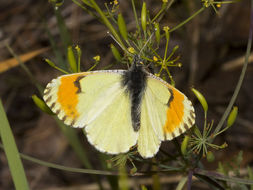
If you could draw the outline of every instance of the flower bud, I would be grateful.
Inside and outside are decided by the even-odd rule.
[[[112,44],[110,44],[111,49],[114,57],[117,61],[120,61],[121,60],[121,56],[117,48]]]
[[[238,111],[238,107],[235,106],[235,108],[234,106],[228,117],[227,122],[227,127],[231,127],[234,123],[237,117]]]
[[[181,151],[184,156],[187,154],[187,148],[190,137],[187,135],[185,135],[184,139],[181,145]]]
[[[206,113],[208,109],[208,105],[206,100],[204,96],[198,91],[196,89],[192,88],[192,90],[195,95],[201,104],[203,108],[205,113]]]
[[[128,36],[127,29],[124,18],[123,17],[121,13],[118,15],[118,21],[117,19],[119,31],[124,40],[128,40]]]
[[[71,46],[69,46],[68,49],[67,55],[69,64],[71,69],[74,73],[78,72],[77,65],[77,64],[73,50]]]
[[[160,28],[159,23],[155,23],[155,34],[157,43],[158,43],[159,45],[161,36],[160,33]]]
[[[146,32],[147,20],[147,13],[146,4],[147,3],[143,2],[141,14],[141,23],[143,31]]]
[[[206,157],[206,158],[208,162],[212,162],[216,159],[215,158],[214,154],[210,151],[208,151]]]
[[[51,115],[55,114],[50,110],[50,109],[45,103],[45,102],[36,95],[32,95],[32,98],[37,107],[39,108],[46,113],[50,114]]]

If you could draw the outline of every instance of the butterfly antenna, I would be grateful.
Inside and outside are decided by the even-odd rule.
[[[122,50],[126,52],[129,56],[129,53],[131,56],[131,52],[130,54],[129,51],[121,45],[115,37],[108,31],[107,34],[109,34],[112,39],[120,46]],[[130,67],[127,62],[128,69]]]
[[[108,31],[107,34],[120,46],[124,51],[128,53],[128,50],[122,46],[114,36]]]
[[[138,56],[139,58],[141,54],[146,47],[148,43],[149,43],[153,36],[155,32],[152,32],[152,33],[149,37],[147,41],[146,41],[144,45],[140,51]],[[156,30],[156,29],[155,28],[155,30]]]

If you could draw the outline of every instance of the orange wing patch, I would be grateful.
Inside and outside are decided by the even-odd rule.
[[[170,89],[171,95],[171,100],[169,100],[168,105],[167,114],[166,112],[167,118],[165,124],[164,123],[163,129],[165,134],[170,133],[173,135],[174,130],[178,127],[179,127],[182,121],[183,121],[184,111],[184,105],[183,103],[184,99],[184,95],[180,93],[175,89]]]
[[[67,116],[72,118],[73,119],[77,118],[79,115],[79,114],[76,108],[77,105],[79,100],[78,99],[78,93],[80,93],[81,92],[79,80],[86,76],[82,74],[83,75],[74,74],[76,75],[66,77],[62,77],[60,80],[61,83],[58,90],[57,95],[58,99],[57,100],[60,105],[61,105],[61,109],[63,109],[66,115]]]

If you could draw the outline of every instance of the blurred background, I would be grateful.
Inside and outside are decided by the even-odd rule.
[[[39,97],[38,91],[27,74],[20,66],[16,65],[13,56],[7,48],[7,44],[24,62],[36,79],[43,87],[54,78],[62,74],[48,65],[43,59],[48,58],[57,64],[57,53],[52,46],[52,40],[62,56],[64,52],[64,43],[61,38],[54,8],[48,1],[16,0],[0,1],[0,96],[3,102],[19,151],[42,160],[73,167],[84,167],[81,163],[53,118],[38,109],[33,102],[31,96],[36,93]],[[171,67],[171,72],[177,88],[183,92],[191,99],[196,110],[197,122],[200,127],[203,120],[204,114],[199,103],[194,97],[189,88],[193,86],[204,94],[209,105],[208,120],[217,124],[230,100],[238,80],[242,67],[246,50],[250,18],[250,1],[244,0],[231,4],[223,4],[218,10],[218,15],[211,6],[185,25],[172,33],[170,37],[169,48],[179,45],[178,53],[182,67]],[[110,44],[115,43],[107,33],[108,29],[95,18],[83,10],[71,1],[66,1],[58,8],[68,29],[71,44],[79,45],[82,50],[81,70],[86,72],[94,63],[93,56],[101,55],[101,61],[95,69],[99,69],[116,62],[111,52]],[[242,176],[246,174],[246,166],[253,164],[253,95],[253,69],[252,65],[253,55],[250,55],[250,62],[236,105],[239,109],[239,114],[235,124],[215,142],[219,144],[228,143],[228,148],[221,150],[214,150],[216,160],[212,164],[208,163],[209,170],[216,170],[219,162],[228,162],[241,151],[243,151],[243,159],[240,172]],[[52,169],[24,160],[25,171],[32,189],[58,190],[87,189],[98,189],[97,183],[91,175],[67,172]],[[190,1],[176,0],[161,21],[159,25],[172,27],[183,21],[198,10],[202,6],[201,2],[196,0]],[[6,158],[4,152],[0,148],[0,189],[14,189]],[[134,17],[130,1],[119,0],[119,8],[125,18],[129,32],[133,32],[135,28]],[[85,136],[79,131],[79,135],[86,150],[90,161],[94,169],[102,169],[97,151],[88,143]],[[174,188],[180,179],[178,175],[162,176],[161,184],[164,189]],[[147,6],[152,17],[158,12],[161,6],[161,0],[146,0]],[[149,177],[135,179],[131,178],[133,189],[140,189],[140,183],[150,187],[152,182]],[[195,189],[209,189],[197,180],[194,184]],[[110,188],[105,177],[100,177],[106,190]],[[121,68],[126,69],[126,65],[120,64],[114,64],[111,69]],[[140,15],[142,1],[136,1],[137,11]],[[163,56],[165,42],[160,44],[160,55]],[[109,1],[98,1],[104,9],[104,3]]]

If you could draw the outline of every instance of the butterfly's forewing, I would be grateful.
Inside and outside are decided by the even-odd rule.
[[[43,98],[48,106],[50,107],[53,112],[57,115],[59,119],[63,120],[65,124],[69,125],[73,123],[80,115],[79,111],[77,109],[79,98],[79,87],[77,84],[80,78],[81,78],[85,77],[88,73],[84,72],[84,73],[73,74],[69,75],[63,75],[55,79],[54,79],[49,83],[47,85],[44,91],[44,95]]]
[[[138,149],[140,153],[143,157],[151,157],[155,155],[158,150],[160,145],[160,141],[166,140],[170,140],[178,136],[184,132],[188,129],[194,124],[195,118],[194,109],[191,104],[187,97],[179,91],[161,79],[150,74],[147,80],[147,86],[143,98],[142,103],[141,114],[141,122],[140,133],[138,139]]]
[[[87,72],[69,75],[64,75],[54,80],[46,87],[44,99],[48,106],[57,114],[59,118],[63,120],[65,124],[75,127],[83,127],[87,135],[88,141],[100,151],[115,154],[128,151],[130,147],[136,144],[138,133],[133,130],[131,119],[131,114],[130,107],[131,109],[130,99],[125,91],[126,90],[121,84],[121,78],[124,71],[118,70],[110,71]]]

